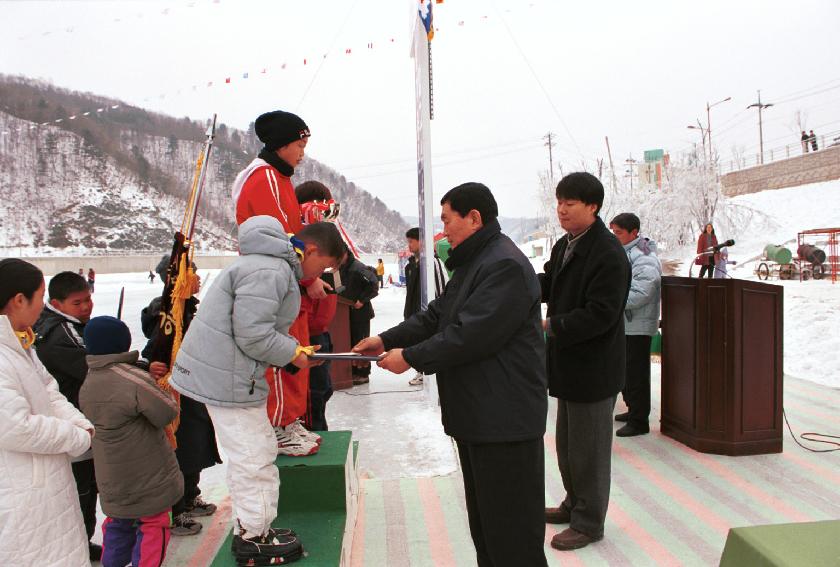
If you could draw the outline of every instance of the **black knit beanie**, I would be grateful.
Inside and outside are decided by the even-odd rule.
[[[277,110],[260,115],[255,122],[255,132],[260,141],[264,143],[266,150],[272,152],[290,143],[310,136],[310,132],[304,121],[293,113]]]
[[[124,353],[129,351],[131,344],[131,334],[125,323],[115,317],[107,316],[100,316],[92,318],[85,326],[84,331],[85,348],[89,355],[103,355]]]

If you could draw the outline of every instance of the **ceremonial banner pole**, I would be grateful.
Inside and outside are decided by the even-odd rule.
[[[431,79],[430,56],[430,37],[433,33],[432,20],[432,0],[419,0],[419,7],[415,12],[411,55],[414,60],[415,72],[416,124],[419,222],[420,236],[422,245],[420,258],[421,292],[421,307],[425,309],[429,301],[434,298],[434,209],[434,197],[432,187],[431,141]]]
[[[215,136],[216,118],[215,113],[207,129],[205,142],[198,158],[181,228],[174,236],[174,241],[165,277],[158,328],[153,338],[150,362],[163,362],[171,369],[164,377],[158,380],[159,386],[179,401],[179,397],[169,384],[169,377],[185,331],[183,327],[185,303],[192,295],[194,286],[197,282],[192,266],[192,259],[194,251],[193,240],[197,215],[207,173],[210,155]],[[175,433],[179,424],[179,417],[166,427],[166,434],[172,446],[176,446]]]

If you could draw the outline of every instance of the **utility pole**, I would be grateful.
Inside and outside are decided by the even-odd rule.
[[[625,162],[629,167],[627,173],[630,179],[630,192],[632,195],[633,187],[633,169],[638,160],[632,159],[632,153]]]
[[[608,136],[605,136],[606,145],[608,153],[609,160],[611,172],[611,177],[612,189],[614,192],[616,191],[617,183],[613,161]]]
[[[714,163],[714,158],[712,142],[711,133],[710,110],[713,107],[724,102],[731,100],[731,96],[710,105],[707,100],[707,129],[709,140],[709,155],[710,161]]]
[[[552,148],[556,145],[554,141],[554,134],[550,131],[542,138],[547,141],[544,145],[548,147],[550,168],[549,169],[549,181],[552,188],[554,188],[554,180],[553,161],[553,157]]]
[[[773,106],[773,103],[768,103],[762,104],[760,97],[760,90],[758,90],[758,102],[752,104],[747,107],[747,109],[755,107],[758,107],[759,125],[760,147],[760,164],[764,164],[763,139],[762,112],[762,110]]]

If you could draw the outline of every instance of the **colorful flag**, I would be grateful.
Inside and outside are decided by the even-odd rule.
[[[433,16],[432,13],[432,5],[431,0],[419,0],[419,15],[427,33],[428,40],[431,41],[434,36],[434,29],[432,25]]]

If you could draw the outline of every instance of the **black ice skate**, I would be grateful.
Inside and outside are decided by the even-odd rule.
[[[232,543],[232,551],[239,567],[258,567],[276,565],[282,565],[296,561],[303,557],[304,553],[301,543],[293,531],[286,529],[277,529],[271,528],[266,534],[246,538],[242,533],[234,536]]]

